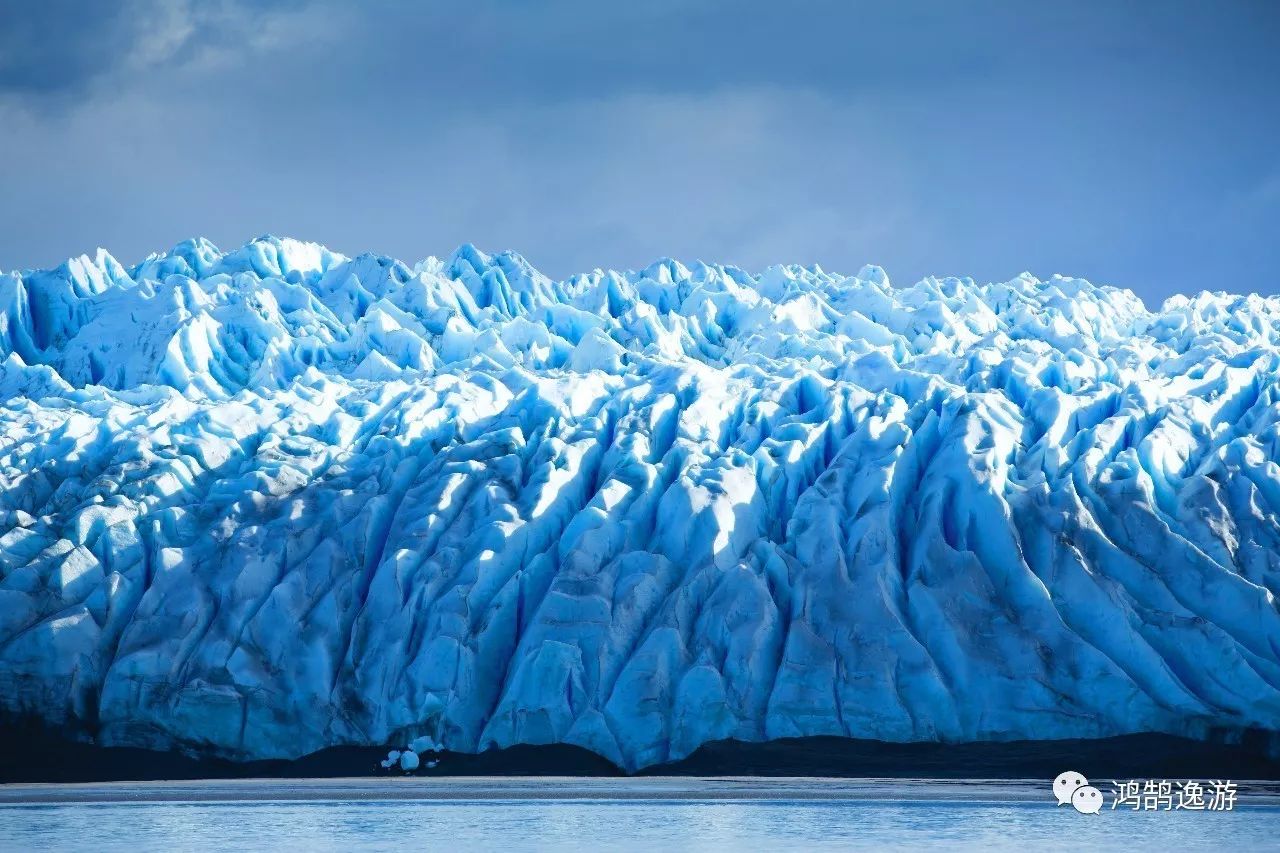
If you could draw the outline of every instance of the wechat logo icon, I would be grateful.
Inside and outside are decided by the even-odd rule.
[[[1059,775],[1054,781],[1052,786],[1054,795],[1059,806],[1071,804],[1080,814],[1097,814],[1103,806],[1103,797],[1099,789],[1090,785],[1086,777],[1076,771],[1068,771]]]

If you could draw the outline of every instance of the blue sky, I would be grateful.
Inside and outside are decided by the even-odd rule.
[[[933,273],[1005,280],[1022,271],[1071,274],[1131,288],[1149,302],[1203,289],[1280,294],[1280,2],[1211,2],[719,2],[340,2],[329,0],[92,3],[0,1],[0,243],[0,269],[48,265],[102,245],[126,263],[198,234],[228,248],[264,232],[321,241],[342,252],[378,251],[412,261],[471,241],[488,250],[515,249],[556,277],[599,266],[639,267],[663,255],[760,267],[791,261],[849,272],[879,262],[899,284]]]

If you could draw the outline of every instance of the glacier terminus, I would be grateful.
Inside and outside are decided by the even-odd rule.
[[[103,251],[48,269],[0,273],[0,714],[66,727],[99,744],[185,750],[238,760],[299,756],[331,746],[432,742],[462,753],[521,744],[577,744],[630,771],[682,758],[709,741],[832,735],[904,743],[1096,738],[1150,732],[1199,738],[1259,730],[1280,742],[1280,298],[1204,293],[1149,308],[1129,291],[1056,276],[985,284],[949,277],[896,287],[877,266],[846,276],[794,265],[761,271],[662,260],[638,272],[593,271],[556,282],[510,251],[490,256],[470,246],[414,266],[373,254],[349,258],[315,244],[264,236],[228,253],[195,239],[127,268]]]

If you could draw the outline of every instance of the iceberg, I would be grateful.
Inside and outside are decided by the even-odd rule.
[[[829,735],[897,742],[955,742],[1098,738],[1149,731],[1206,739],[1221,732],[1280,731],[1280,298],[1212,293],[1174,297],[1152,311],[1129,291],[1058,276],[982,284],[966,278],[930,278],[902,288],[872,265],[851,276],[791,265],[761,271],[663,259],[640,271],[595,271],[553,281],[513,252],[489,255],[471,246],[412,265],[373,254],[348,257],[311,243],[263,236],[230,253],[196,239],[126,268],[103,250],[52,269],[0,273],[0,714],[69,727],[104,745],[144,746],[239,759],[295,757],[333,745],[415,745],[387,759],[408,770],[423,749],[473,752],[518,744],[577,744],[631,770],[685,757],[706,742]]]

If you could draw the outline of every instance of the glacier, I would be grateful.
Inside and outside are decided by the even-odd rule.
[[[101,745],[147,746],[241,759],[298,756],[330,746],[429,743],[465,753],[518,744],[577,744],[631,770],[685,757],[706,742],[828,735],[902,742],[1045,740],[1159,732],[1201,739],[1260,729],[1280,754],[1280,299],[1215,293],[1173,297],[1153,311],[1129,291],[1059,276],[990,283],[934,277],[900,288],[874,265],[849,276],[793,265],[760,272],[665,259],[637,272],[596,271],[553,281],[513,252],[488,255],[471,246],[412,265],[372,253],[350,258],[315,244],[264,236],[228,253],[195,239],[127,268],[102,250],[55,267],[0,275],[0,713],[68,728]]]

